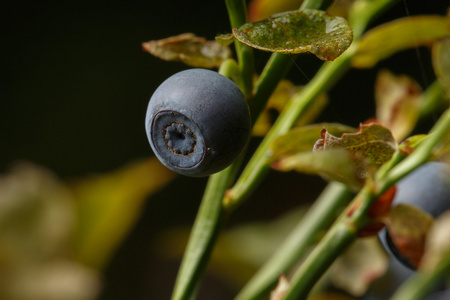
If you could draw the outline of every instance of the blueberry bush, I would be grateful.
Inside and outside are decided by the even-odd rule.
[[[448,17],[435,15],[417,16],[394,20],[367,31],[370,22],[396,2],[387,0],[354,1],[338,9],[339,3],[327,1],[303,1],[300,8],[267,16],[255,15],[255,6],[264,7],[263,1],[254,1],[249,15],[244,0],[226,0],[232,31],[216,37],[216,42],[203,40],[191,35],[182,35],[159,41],[144,42],[144,49],[155,55],[168,60],[178,60],[184,56],[184,62],[194,67],[208,67],[205,56],[211,55],[210,65],[216,62],[219,73],[234,80],[246,98],[254,128],[261,126],[264,138],[248,160],[238,158],[226,169],[210,177],[185,250],[171,299],[193,299],[228,216],[242,205],[263,181],[270,168],[281,172],[294,171],[318,175],[330,182],[323,193],[300,221],[299,225],[241,288],[234,299],[245,300],[265,298],[272,289],[271,299],[304,299],[319,292],[318,284],[332,264],[358,243],[376,236],[379,231],[388,229],[391,236],[390,241],[410,257],[418,271],[412,279],[417,284],[406,283],[392,295],[392,299],[418,299],[434,291],[433,285],[450,271],[449,248],[441,252],[439,267],[432,270],[425,266],[428,235],[434,219],[423,209],[432,203],[424,203],[420,209],[406,205],[400,209],[391,205],[397,191],[397,182],[430,160],[441,160],[443,164],[448,164],[448,144],[450,124],[450,113],[446,100],[449,86],[447,65],[449,27]],[[433,65],[437,80],[423,92],[412,79],[405,76],[396,76],[387,71],[380,72],[376,90],[377,112],[373,119],[361,121],[359,128],[349,128],[345,124],[327,123],[313,123],[321,108],[313,105],[351,68],[370,68],[395,53],[419,45],[432,47]],[[271,101],[282,93],[277,88],[298,56],[306,52],[312,53],[324,62],[312,79],[283,103],[274,105]],[[428,109],[441,116],[426,135],[409,136],[418,122],[429,114]],[[272,53],[261,73],[256,75],[254,51],[268,51]],[[355,277],[343,275],[339,286],[355,296],[362,296],[368,289],[364,286],[358,291],[349,284]],[[270,106],[280,114],[272,124],[263,117]],[[448,196],[439,197],[439,216],[448,210]],[[433,181],[426,187],[417,186],[425,195],[438,183]],[[234,43],[235,58],[223,49]],[[334,8],[342,16],[334,16],[324,11]],[[327,228],[326,233],[317,241],[317,235]],[[360,268],[358,275],[364,276],[364,267]],[[413,195],[415,186],[409,186],[410,191]],[[362,261],[371,260],[367,255]],[[205,55],[205,49],[211,50]]]
[[[29,163],[18,164],[0,178],[0,298],[8,300],[67,299],[84,300],[121,298],[104,292],[113,285],[106,274],[135,226],[146,208],[152,210],[153,220],[145,222],[145,242],[138,247],[151,247],[159,256],[176,260],[176,278],[155,259],[136,257],[119,270],[121,283],[136,280],[146,286],[150,295],[158,288],[168,290],[172,300],[195,299],[224,299],[211,280],[212,273],[228,286],[234,300],[355,299],[446,299],[450,291],[450,72],[450,18],[445,9],[429,14],[409,15],[407,0],[249,0],[224,0],[230,25],[228,30],[208,39],[189,32],[141,43],[146,60],[151,55],[188,69],[173,73],[154,90],[141,119],[142,139],[148,138],[147,158],[130,163],[114,171],[72,180],[63,180],[45,168]],[[354,99],[334,96],[333,89],[340,86],[348,87],[348,93],[368,83],[346,75],[355,70],[370,70],[377,73],[370,84],[375,88],[356,96],[360,102],[373,102],[373,112],[351,110],[359,125],[355,126],[344,117],[329,120],[326,111],[354,105]],[[287,207],[282,195],[295,191],[298,204],[269,220],[258,215],[258,196],[268,191],[266,184],[272,189],[274,207]],[[390,70],[388,63],[410,50],[416,51],[415,63],[429,81],[403,75],[402,65]],[[149,261],[156,265],[157,279],[128,269],[128,264],[144,264]],[[321,180],[320,195],[313,201],[303,201],[311,188],[306,177]],[[238,222],[237,226],[228,226],[242,210],[249,210],[259,222]],[[171,226],[171,216],[182,215],[195,221],[188,227]],[[405,17],[391,18],[390,11],[396,5],[404,5]],[[146,293],[122,291],[130,299],[144,299]],[[303,63],[307,61],[317,69],[304,73]],[[147,200],[158,196],[163,200],[150,207]],[[194,209],[189,199],[199,194],[197,205]],[[278,174],[282,180],[271,184],[272,174]],[[197,182],[206,183],[204,190],[197,192]],[[300,176],[286,183],[284,175]],[[306,83],[299,86],[297,77],[306,78]]]

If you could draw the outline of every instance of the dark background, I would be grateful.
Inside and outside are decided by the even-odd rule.
[[[56,1],[19,1],[1,5],[0,83],[0,172],[5,172],[11,164],[19,160],[31,161],[49,168],[66,180],[90,174],[111,171],[129,162],[152,155],[143,129],[147,103],[153,91],[168,76],[187,67],[180,63],[162,61],[142,51],[140,43],[189,31],[212,40],[217,34],[230,32],[224,1],[73,1]],[[151,240],[156,232],[173,225],[192,224],[206,179],[179,177],[168,187],[150,199],[139,223],[120,249],[105,275],[105,290],[100,299],[168,299],[179,262],[166,262],[151,256]],[[411,74],[425,89],[434,79],[428,49],[421,48],[397,54],[370,70],[351,70],[330,93],[331,104],[318,121],[335,121],[355,126],[374,115],[373,86],[377,70],[387,68],[396,73]],[[319,178],[304,175],[271,173],[264,185],[232,218],[230,227],[242,221],[272,218],[304,201],[313,201],[325,183]],[[410,14],[445,13],[450,1],[435,0],[425,1],[404,0],[376,21],[379,23]],[[311,79],[321,62],[311,55],[302,55],[297,62],[302,71],[294,67],[288,75],[298,85],[308,81],[303,72]],[[214,291],[214,299],[231,299],[231,292],[213,278],[209,278],[201,294],[206,295],[208,287]],[[268,55],[258,52],[256,61],[258,70],[262,68]],[[182,187],[184,197],[181,202],[179,195],[173,187]],[[254,138],[252,145],[256,146],[259,140]]]

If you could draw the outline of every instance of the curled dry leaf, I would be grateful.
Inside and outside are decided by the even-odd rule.
[[[404,75],[400,76],[396,76],[385,69],[378,74],[375,87],[376,113],[377,120],[384,126],[390,130],[395,139],[399,142],[409,135],[415,126],[419,116],[419,109],[422,89],[412,78]]]
[[[271,143],[272,159],[276,160],[284,156],[292,155],[304,151],[311,151],[315,144],[323,129],[326,128],[328,132],[334,135],[340,135],[344,133],[355,132],[355,128],[345,125],[337,123],[318,123],[294,128],[285,134],[278,137]]]
[[[368,160],[371,165],[380,166],[389,160],[396,149],[397,145],[391,133],[387,128],[375,123],[369,124],[361,124],[357,133],[345,133],[340,136],[342,137],[336,137],[331,134],[325,129],[321,133],[322,138],[317,141],[314,147],[314,150],[322,150],[338,148],[347,150],[363,158]]]
[[[416,267],[420,265],[421,260],[424,253],[425,241],[430,228],[432,225],[434,220],[432,216],[426,212],[414,206],[406,204],[399,204],[391,209],[384,217],[380,218],[381,221],[385,223],[391,239],[398,251]]]
[[[310,126],[300,127],[292,130],[285,135],[281,136],[274,141],[271,148],[273,152],[272,168],[282,171],[294,170],[311,174],[318,174],[330,180],[336,180],[344,183],[353,189],[358,190],[372,169],[377,167],[389,160],[397,146],[389,130],[378,124],[361,125],[358,132],[354,132],[353,128],[338,124],[316,124]],[[315,137],[320,132],[322,138],[314,143]],[[330,133],[330,129],[333,133],[341,134],[341,137],[337,137]],[[344,129],[352,133],[342,133]],[[325,127],[317,127],[321,125]]]
[[[167,61],[180,61],[190,66],[196,67],[209,68],[219,67],[224,60],[231,57],[231,50],[227,47],[222,45],[215,41],[207,41],[205,38],[196,36],[192,33],[185,33],[179,35],[159,40],[155,40],[143,43],[142,44],[143,49],[153,55]]]

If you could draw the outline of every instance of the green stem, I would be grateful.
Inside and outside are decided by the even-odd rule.
[[[326,91],[349,69],[351,61],[357,51],[358,45],[358,39],[369,22],[384,9],[399,0],[375,0],[365,4],[363,11],[357,10],[353,13],[357,15],[353,18],[353,22],[356,22],[358,30],[354,35],[355,39],[350,48],[342,54],[339,58],[332,62],[326,62],[315,76],[296,98],[292,100],[283,111],[254,154],[236,183],[231,190],[228,191],[224,199],[224,204],[225,208],[232,210],[244,202],[262,180],[269,170],[270,149],[270,145],[276,137],[288,131],[295,123],[295,122],[314,100],[317,95]],[[254,106],[258,111],[261,105],[256,100]],[[280,75],[284,69],[279,67]],[[287,58],[283,58],[285,63]]]
[[[434,148],[449,135],[450,129],[450,107],[442,115],[438,121],[433,127],[430,133],[408,157],[396,166],[385,176],[379,182],[378,189],[381,194],[391,186],[404,177],[417,167],[426,162],[432,158]]]
[[[234,41],[235,46],[241,75],[240,78],[241,80],[238,82],[243,93],[247,98],[251,97],[252,90],[253,86],[254,66],[254,60],[253,49],[246,45],[236,40]],[[231,28],[238,28],[246,23],[246,5],[245,0],[225,0],[230,20]]]
[[[218,71],[218,73],[219,73],[226,77],[231,79],[235,82],[239,81],[240,79],[240,72],[239,67],[237,63],[234,59],[226,59],[226,60],[222,62]]]
[[[441,83],[437,80],[431,84],[422,95],[422,99],[420,109],[420,117],[423,118],[430,115],[438,109],[442,108],[445,104],[443,100],[445,99],[445,91]]]
[[[332,262],[356,239],[358,231],[362,229],[371,222],[367,214],[370,208],[385,191],[392,186],[399,180],[411,172],[429,159],[432,155],[433,149],[443,140],[450,130],[450,108],[441,117],[430,132],[429,137],[420,144],[413,153],[400,162],[398,162],[398,157],[391,158],[399,163],[389,171],[384,177],[377,174],[376,178],[380,178],[380,182],[374,182],[368,181],[365,186],[358,194],[332,227],[323,239],[303,263],[294,275],[291,281],[291,288],[282,300],[306,299],[307,295],[317,281],[327,269]],[[409,298],[397,298],[400,299],[411,299]]]
[[[224,218],[221,206],[221,200],[226,189],[231,183],[231,178],[235,171],[235,166],[233,165],[223,171],[211,176],[207,184],[203,198],[189,239],[177,277],[171,300],[183,300],[192,299],[198,285],[204,272],[206,265],[219,232],[222,227]]]
[[[349,201],[352,194],[342,183],[332,182],[325,189],[296,227],[280,246],[277,251],[259,270],[239,293],[235,299],[238,300],[255,300],[259,298],[271,288],[276,283],[280,273],[285,272],[303,257],[309,248],[316,240],[320,232],[328,228]]]
[[[297,55],[290,55],[278,53],[273,53],[268,61],[255,85],[252,98],[250,99],[249,104],[253,124],[255,123],[258,117],[266,105],[269,98],[282,78],[284,78],[291,66]],[[312,9],[325,10],[332,2],[332,0],[305,0],[299,9]]]
[[[435,269],[432,273],[423,273],[417,272],[398,289],[392,297],[391,300],[401,300],[405,299],[412,300],[420,300],[425,299],[436,286],[440,280],[441,280],[450,273],[450,253],[447,253],[448,255],[442,259]]]
[[[244,156],[242,153],[239,158],[230,166],[224,170],[211,176],[208,181],[193,227],[182,261],[177,277],[172,295],[172,300],[186,300],[194,299],[200,282],[218,235],[222,228],[224,223],[224,212],[222,208],[222,199],[227,188],[231,186],[232,182],[236,176]],[[221,67],[218,72],[227,77],[231,77],[236,74],[236,70],[237,66],[235,60],[226,60]]]
[[[302,115],[317,96],[329,89],[332,85],[348,68],[353,55],[352,46],[338,58],[332,62],[326,62],[319,71],[304,89],[286,107],[280,115],[277,120],[256,151],[244,170],[239,179],[231,190],[228,191],[224,200],[224,206],[228,209],[232,209],[243,202],[256,187],[263,178],[269,169],[270,145],[275,138],[281,134],[286,133],[295,123],[298,118]]]
[[[253,94],[253,97],[249,99],[249,108],[251,113],[252,123],[253,125],[265,107],[268,100],[282,78],[284,78],[292,64],[292,58],[285,54],[273,53],[270,58],[266,64],[260,76],[256,82]]]

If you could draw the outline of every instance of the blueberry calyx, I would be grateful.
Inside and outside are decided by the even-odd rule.
[[[175,121],[168,124],[164,129],[163,135],[167,147],[170,152],[176,155],[183,156],[192,156],[195,151],[196,146],[197,142],[197,138],[191,129],[185,125],[177,121]]]

